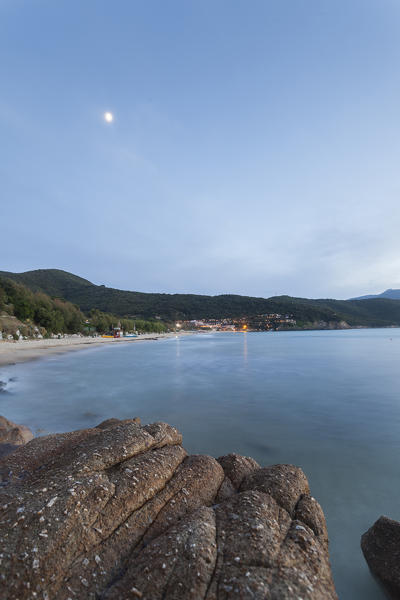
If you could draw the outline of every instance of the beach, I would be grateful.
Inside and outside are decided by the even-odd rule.
[[[0,367],[33,360],[56,354],[74,351],[104,344],[123,344],[154,340],[173,337],[184,334],[184,332],[156,333],[141,334],[134,338],[112,338],[71,336],[67,336],[60,339],[35,339],[15,341],[0,341]]]

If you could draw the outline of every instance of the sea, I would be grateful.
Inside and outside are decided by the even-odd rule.
[[[291,463],[301,466],[308,477],[312,493],[322,505],[328,524],[331,560],[336,587],[340,600],[383,600],[385,595],[369,571],[360,548],[360,536],[383,514],[400,521],[400,328],[333,331],[204,333],[154,341],[106,345],[1,368],[0,414],[18,423],[26,424],[38,435],[90,427],[110,417],[125,419],[140,415],[142,422],[165,421],[178,427],[183,434],[184,445],[190,453],[205,453],[216,457],[232,452],[254,457],[261,465]]]

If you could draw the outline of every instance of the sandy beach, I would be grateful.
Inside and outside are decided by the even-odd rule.
[[[173,337],[185,334],[181,331],[179,334],[175,333],[166,333],[162,334],[156,333],[142,334],[135,338],[96,338],[73,336],[57,339],[24,340],[18,341],[0,341],[0,367],[12,364],[24,362],[37,359],[51,355],[84,349],[90,346],[98,346],[104,344],[120,344],[137,343],[143,341],[157,340],[157,339]]]

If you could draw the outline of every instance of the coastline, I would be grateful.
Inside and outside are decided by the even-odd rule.
[[[67,352],[76,351],[106,344],[114,344],[118,343],[123,344],[155,340],[185,335],[185,332],[176,333],[172,332],[170,333],[156,333],[142,334],[135,338],[103,338],[77,337],[71,336],[59,339],[22,340],[20,341],[0,341],[0,368],[11,365],[30,361],[53,355],[62,354]]]

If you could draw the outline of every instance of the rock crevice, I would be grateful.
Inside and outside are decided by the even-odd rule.
[[[291,598],[337,600],[329,563],[327,531],[322,509],[310,495],[307,479],[301,469],[288,464],[261,468],[253,459],[232,454],[217,459],[201,455],[189,456],[182,446],[182,436],[176,429],[164,423],[141,426],[138,419],[121,421],[111,419],[91,429],[34,439],[0,461],[0,597],[15,600],[41,599],[48,600],[119,600],[126,597],[156,600],[192,599],[221,600],[229,598],[285,600]]]

